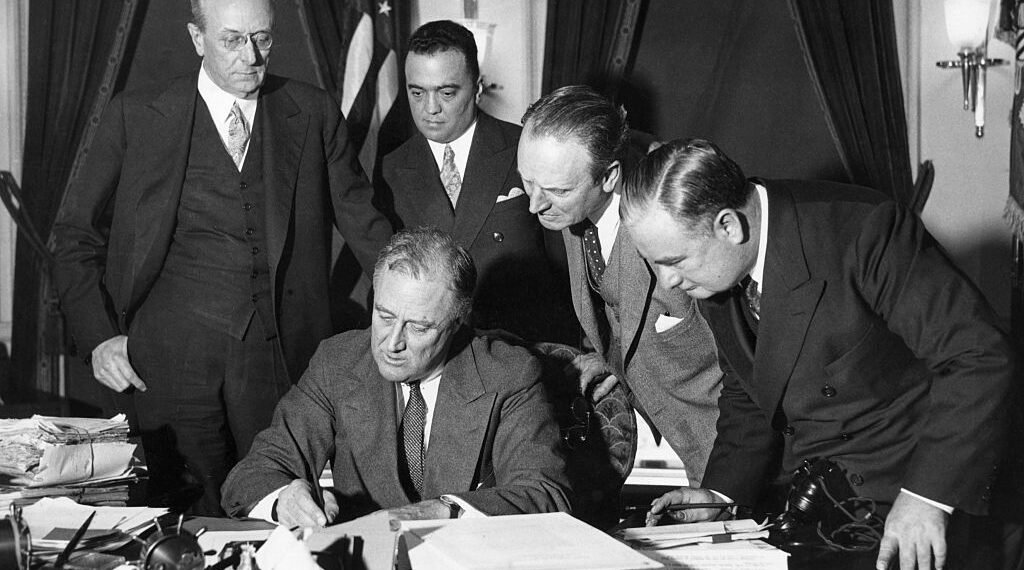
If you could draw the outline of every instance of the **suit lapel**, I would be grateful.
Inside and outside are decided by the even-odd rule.
[[[776,410],[804,343],[809,324],[824,290],[824,281],[812,280],[807,266],[796,208],[791,194],[784,189],[769,190],[769,234],[767,246],[763,291],[761,299],[761,316],[753,374],[755,389],[764,395],[764,407],[771,414]]]
[[[397,451],[398,447],[396,401],[396,385],[380,376],[379,372],[372,358],[368,356],[360,361],[366,365],[364,371],[351,376],[364,379],[355,385],[349,394],[341,396],[345,412],[342,418],[345,432],[351,443],[355,462],[359,471],[370,475],[362,479],[369,495],[380,505],[400,505],[409,503],[411,499],[405,492],[398,475]]]
[[[144,174],[136,181],[128,181],[128,191],[136,187],[140,188],[135,208],[134,230],[135,234],[131,273],[125,275],[123,291],[131,291],[129,306],[134,306],[137,300],[149,286],[162,264],[174,230],[190,149],[194,113],[198,107],[206,113],[206,106],[197,104],[198,96],[195,75],[176,81],[159,97],[150,104],[152,123],[144,128],[160,135],[151,137],[152,151],[144,156],[153,163],[137,169]]]
[[[620,223],[604,278],[605,280],[614,279],[619,285],[620,307],[620,339],[624,370],[626,369],[643,331],[644,317],[648,311],[656,283],[647,265],[637,251],[624,225]]]
[[[506,140],[492,118],[481,112],[478,116],[476,129],[474,133],[460,195],[455,212],[457,222],[453,235],[457,243],[467,247],[474,242],[501,192],[509,165],[509,155],[517,150]]]
[[[399,150],[403,153],[397,157],[395,173],[398,178],[398,188],[408,188],[407,196],[412,205],[412,209],[419,219],[429,220],[444,231],[451,232],[456,218],[440,179],[440,173],[426,138],[421,134],[417,134]]]
[[[263,179],[265,184],[268,261],[271,275],[275,275],[286,240],[292,215],[298,168],[310,116],[303,112],[286,91],[278,78],[268,78],[269,85],[262,90],[256,120],[262,131],[262,150]],[[276,279],[272,279],[271,284],[276,283]]]
[[[481,381],[482,371],[478,370],[472,342],[471,343],[446,365],[441,379],[433,417],[429,444],[426,457],[424,492],[424,497],[434,497],[443,493],[471,490],[491,415],[496,396],[485,391]]]
[[[566,252],[572,300],[576,314],[587,338],[591,340],[597,353],[604,354],[605,348],[602,343],[598,322],[598,317],[591,299],[591,293],[587,279],[585,262],[582,249],[582,237],[573,234],[570,228],[564,228],[562,232]]]

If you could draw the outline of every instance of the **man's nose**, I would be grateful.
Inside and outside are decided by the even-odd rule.
[[[441,108],[438,96],[433,93],[428,93],[426,96],[426,111],[430,114],[434,115],[441,112]]]
[[[263,60],[262,55],[255,43],[255,39],[249,36],[245,45],[241,50],[241,58],[244,63],[248,65],[258,65]]]
[[[679,286],[683,282],[683,278],[679,272],[667,267],[659,267],[657,273],[658,285],[667,290],[673,289]]]
[[[529,210],[531,214],[536,214],[546,208],[547,202],[543,196],[543,192],[539,190],[531,190],[528,185],[524,188],[529,197]]]
[[[387,340],[387,348],[389,352],[401,352],[405,347],[405,340],[404,327],[397,324],[393,326],[389,332]]]

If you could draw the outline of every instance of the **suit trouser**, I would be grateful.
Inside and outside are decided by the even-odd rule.
[[[147,492],[149,502],[189,510],[194,514],[217,516],[223,514],[220,504],[220,488],[230,470],[248,451],[256,434],[268,426],[277,402],[290,387],[277,338],[267,341],[258,315],[254,316],[243,338],[239,339],[203,324],[190,315],[165,308],[147,311],[144,306],[133,323],[128,342],[130,362],[149,389],[135,392],[135,402],[150,478]]]

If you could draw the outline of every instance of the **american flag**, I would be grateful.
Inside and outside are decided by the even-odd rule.
[[[307,18],[324,85],[341,101],[341,111],[345,115],[351,141],[358,150],[360,163],[367,174],[373,176],[378,156],[393,149],[396,144],[382,144],[382,130],[389,115],[402,115],[405,105],[400,71],[402,42],[407,35],[408,9],[403,0],[306,0]],[[405,126],[398,124],[392,137],[399,141],[404,138]]]

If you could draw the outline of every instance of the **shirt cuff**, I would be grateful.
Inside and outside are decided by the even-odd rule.
[[[954,507],[949,506],[914,493],[904,488],[901,488],[901,492],[932,506],[938,508],[951,515],[953,515]]]
[[[273,517],[274,506],[280,494],[287,486],[286,485],[278,488],[259,501],[250,511],[247,516],[251,518],[255,518],[265,520],[274,523],[278,523]]]
[[[459,508],[457,518],[483,518],[488,516],[457,496],[448,494],[440,495],[440,500],[448,504],[456,504]]]

